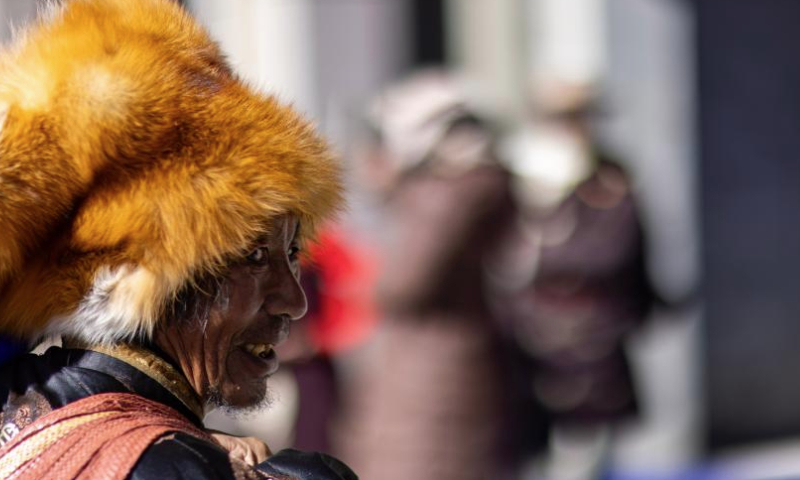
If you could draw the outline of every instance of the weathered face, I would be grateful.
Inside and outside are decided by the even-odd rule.
[[[287,338],[290,321],[300,318],[306,311],[307,305],[305,296],[299,284],[299,266],[297,238],[298,221],[294,216],[286,215],[275,219],[270,235],[257,243],[249,254],[231,267],[228,275],[221,285],[219,294],[212,304],[205,327],[201,328],[197,322],[182,322],[168,326],[159,342],[166,351],[172,350],[190,382],[204,398],[234,408],[246,408],[257,404],[265,398],[267,378],[278,369],[278,361],[273,347]]]

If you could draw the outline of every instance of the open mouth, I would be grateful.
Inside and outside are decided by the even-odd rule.
[[[245,344],[244,348],[248,353],[263,360],[269,359],[270,356],[273,352],[273,344],[268,344],[261,343],[259,344]]]
[[[279,366],[279,360],[273,344],[269,343],[250,343],[242,345],[233,352],[235,361],[233,370],[229,369],[230,373],[235,376],[243,375],[251,380],[264,378],[275,373]]]

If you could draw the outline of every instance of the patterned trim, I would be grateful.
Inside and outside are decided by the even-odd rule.
[[[182,402],[185,406],[202,420],[205,413],[202,401],[185,377],[166,361],[145,348],[128,344],[104,345],[87,345],[75,340],[71,339],[64,342],[66,348],[78,348],[105,354],[130,365],[154,380],[166,389]]]
[[[0,478],[5,479],[10,478],[15,473],[19,471],[21,467],[40,455],[55,443],[76,428],[99,418],[107,417],[113,413],[110,412],[102,412],[67,420],[49,429],[43,434],[34,436],[31,441],[27,442],[12,455],[3,455],[0,461]]]

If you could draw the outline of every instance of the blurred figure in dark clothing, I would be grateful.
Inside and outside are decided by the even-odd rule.
[[[373,119],[379,137],[371,156],[371,185],[383,199],[381,243],[383,266],[377,293],[384,320],[370,350],[366,370],[351,392],[350,413],[342,438],[343,454],[366,480],[476,480],[500,478],[499,456],[504,388],[498,352],[497,322],[491,316],[485,294],[485,268],[514,216],[508,173],[494,160],[492,132],[468,109],[465,97],[454,77],[441,72],[424,72],[388,90],[375,104]]]
[[[554,428],[551,435],[550,460],[540,474],[550,480],[593,478],[602,469],[608,444],[608,426],[636,412],[635,390],[624,348],[625,337],[646,318],[654,299],[645,264],[644,241],[629,177],[621,166],[595,147],[587,124],[592,107],[589,87],[556,82],[538,93],[535,120],[528,135],[518,136],[512,145],[512,169],[516,174],[516,190],[523,206],[522,219],[516,237],[509,240],[510,247],[501,251],[506,255],[494,279],[502,300],[497,302],[498,316],[506,321],[506,330],[525,354],[518,360],[530,375],[528,390],[532,409],[544,410]],[[559,457],[565,443],[570,456],[562,461]],[[582,449],[584,463],[575,452]]]

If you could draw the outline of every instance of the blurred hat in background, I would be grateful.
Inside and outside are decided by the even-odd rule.
[[[430,69],[418,72],[386,89],[369,105],[367,114],[371,127],[378,133],[382,147],[393,170],[400,172],[411,170],[423,163],[457,123],[468,121],[476,126],[480,124],[472,106],[468,104],[467,96],[464,80],[454,73],[438,69]]]

